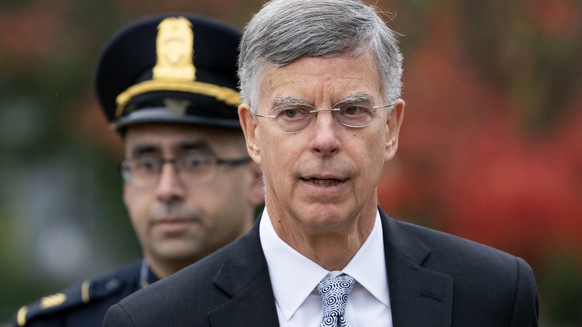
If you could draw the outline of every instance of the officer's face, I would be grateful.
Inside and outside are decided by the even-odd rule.
[[[148,183],[138,183],[138,179],[126,181],[124,188],[124,200],[145,255],[157,275],[163,277],[209,254],[241,235],[251,226],[254,215],[254,207],[262,201],[262,187],[259,179],[256,175],[256,166],[252,162],[236,166],[220,165],[216,166],[216,172],[211,176],[198,176],[194,173],[196,160],[210,154],[222,159],[243,158],[247,156],[242,133],[224,129],[161,124],[144,124],[132,126],[128,129],[125,140],[125,157],[130,158],[168,159],[182,159],[177,171],[174,164],[163,164],[158,177]],[[147,174],[152,167],[147,159],[144,164],[136,168]]]

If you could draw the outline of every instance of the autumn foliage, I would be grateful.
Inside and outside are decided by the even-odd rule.
[[[481,46],[479,51],[471,47],[471,42],[465,40],[468,28],[462,13],[452,14],[434,14],[426,27],[422,42],[406,58],[404,98],[408,103],[401,135],[399,154],[393,163],[388,164],[380,189],[380,202],[396,215],[423,222],[462,236],[523,256],[533,263],[542,263],[544,257],[559,249],[567,248],[582,257],[582,109],[582,94],[578,88],[538,90],[536,85],[553,83],[556,75],[551,66],[562,69],[563,60],[574,59],[575,53],[569,53],[556,62],[548,61],[537,63],[541,54],[530,48],[517,48],[510,43],[511,26],[504,26],[504,39],[493,32],[482,40],[491,42],[490,46]],[[555,37],[572,45],[572,51],[581,54],[582,46],[576,35],[569,33],[575,26],[582,26],[581,6],[568,1],[535,1],[523,3],[525,12],[520,24],[527,24],[534,34],[528,42],[554,42]],[[579,59],[565,64],[573,71],[582,71]],[[559,83],[580,86],[580,75]],[[484,68],[479,58],[494,64]],[[499,52],[487,52],[495,48]],[[526,80],[535,77],[541,80]]]

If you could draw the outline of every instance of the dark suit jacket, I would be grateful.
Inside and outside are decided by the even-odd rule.
[[[537,326],[538,309],[536,284],[532,270],[524,260],[491,248],[447,234],[392,219],[381,213],[393,322],[395,327],[430,326],[485,326],[496,327],[509,326],[522,327]],[[260,244],[258,224],[248,234],[203,260],[141,291],[135,293],[109,309],[103,326],[228,326],[271,327],[279,325],[267,264]]]

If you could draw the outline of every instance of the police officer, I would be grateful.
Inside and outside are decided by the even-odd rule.
[[[185,14],[166,14],[140,20],[119,31],[104,48],[96,68],[96,92],[102,108],[110,124],[122,137],[126,156],[121,165],[124,182],[123,199],[141,246],[144,258],[106,274],[85,280],[59,293],[45,297],[20,309],[16,315],[17,326],[99,326],[108,307],[130,294],[195,262],[235,239],[249,229],[253,223],[256,207],[263,202],[262,182],[255,163],[248,157],[237,114],[240,101],[237,89],[236,65],[240,32],[230,26],[202,17]]]

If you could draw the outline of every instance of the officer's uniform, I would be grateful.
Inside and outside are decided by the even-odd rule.
[[[19,326],[52,326],[56,327],[65,326],[96,326],[101,326],[101,322],[108,308],[130,294],[158,280],[156,276],[150,271],[144,261],[140,260],[122,267],[116,270],[97,277],[85,280],[78,284],[72,286],[62,292],[47,296],[29,305],[21,307],[17,314],[17,322]]]
[[[237,107],[240,103],[236,65],[241,34],[239,30],[219,22],[190,14],[172,13],[147,18],[136,22],[119,31],[108,43],[101,54],[96,71],[96,91],[98,99],[111,127],[122,135],[128,126],[141,123],[169,123],[190,124],[240,129]],[[16,326],[100,326],[107,309],[128,295],[156,281],[157,277],[151,272],[144,259],[108,273],[86,280],[60,293],[45,297],[36,302],[22,307],[16,314],[15,320]]]

